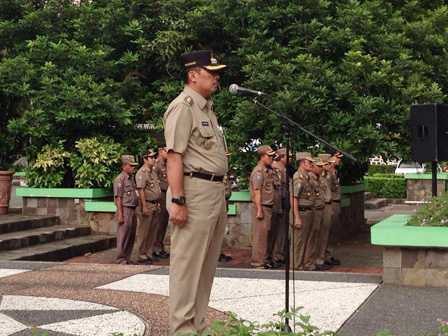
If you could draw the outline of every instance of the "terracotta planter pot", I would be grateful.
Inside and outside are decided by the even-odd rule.
[[[0,171],[0,214],[4,214],[8,213],[10,199],[11,197],[12,185],[12,181],[14,172],[12,171]]]

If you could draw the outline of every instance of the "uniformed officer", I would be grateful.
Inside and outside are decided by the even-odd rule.
[[[293,224],[290,235],[291,239],[291,268],[297,270],[303,270],[305,267],[305,250],[314,217],[314,209],[315,203],[314,192],[312,188],[309,173],[312,169],[314,160],[310,152],[300,152],[295,155],[299,165],[298,169],[294,175],[292,180],[291,205],[291,209]]]
[[[202,334],[206,327],[205,316],[227,220],[227,214],[223,180],[228,170],[228,163],[224,136],[218,125],[217,119],[212,109],[213,101],[209,98],[217,89],[220,76],[218,71],[226,66],[220,65],[208,49],[186,53],[180,57],[185,85],[183,92],[172,101],[164,115],[165,138],[168,155],[167,162],[167,174],[169,186],[167,194],[167,206],[173,226],[171,235],[169,297],[170,330],[174,334]]]
[[[113,185],[114,199],[117,209],[116,215],[117,219],[117,264],[132,264],[130,260],[135,238],[137,223],[137,218],[135,210],[139,203],[136,188],[132,174],[137,163],[132,155],[121,155],[122,167],[122,171],[116,178]]]
[[[169,216],[168,212],[166,208],[166,193],[168,188],[167,173],[167,154],[165,145],[158,148],[158,161],[155,166],[155,170],[157,174],[158,178],[159,184],[161,191],[159,199],[160,207],[159,219],[156,236],[153,247],[153,257],[165,259],[169,257],[169,253],[165,252],[164,240],[165,238],[169,220]]]
[[[282,192],[281,188],[282,186],[281,175],[279,163],[279,156],[276,151],[271,167],[271,174],[273,182],[274,188],[274,203],[272,209],[272,213],[271,224],[270,229],[268,233],[268,241],[266,259],[270,262],[278,262],[281,260],[276,260],[274,256],[274,252],[279,231],[281,223],[278,219],[281,218],[283,212],[282,205],[282,197],[281,199]]]
[[[160,208],[159,205],[160,189],[157,175],[153,168],[156,162],[157,154],[151,149],[142,152],[142,157],[143,165],[136,174],[136,185],[139,195],[140,205],[137,209],[137,215],[139,219],[139,223],[137,235],[138,262],[142,263],[158,261],[159,259],[153,256],[153,252],[152,250],[156,236],[159,219],[158,217]]]
[[[323,167],[323,172],[320,178],[321,178],[322,187],[325,200],[325,207],[323,211],[322,225],[320,229],[317,247],[316,256],[316,268],[319,270],[323,270],[328,269],[331,265],[324,264],[325,260],[325,252],[327,248],[330,231],[332,216],[331,203],[332,205],[332,193],[329,185],[329,181],[331,178],[330,174],[332,159],[331,161],[330,154],[319,154],[318,157],[324,164]]]
[[[331,253],[331,243],[332,235],[331,231],[339,229],[340,217],[341,188],[337,170],[336,167],[340,164],[341,158],[344,156],[340,152],[334,149],[330,149],[327,153],[331,155],[331,160],[332,160],[329,178],[327,180],[329,184],[332,194],[332,202],[331,206],[332,210],[332,218],[330,231],[330,235],[325,253],[324,260],[325,258],[325,264],[332,266],[336,266],[341,264],[339,260],[333,257]]]
[[[266,256],[268,240],[268,234],[271,225],[272,209],[274,202],[274,196],[275,192],[271,169],[270,169],[275,153],[269,145],[263,145],[257,148],[257,153],[259,157],[259,161],[257,165],[253,170],[250,177],[250,191],[252,224],[252,260],[251,264],[253,268],[274,268],[280,266],[266,261]]]
[[[287,172],[286,165],[286,148],[277,149],[277,153],[278,157],[274,160],[277,161],[277,171],[280,175],[281,179],[281,186],[278,192],[280,196],[282,212],[278,214],[276,219],[278,228],[277,234],[277,238],[275,243],[274,252],[274,262],[284,263],[286,258],[285,243],[286,230],[285,225],[287,215],[286,210],[286,201],[287,203],[286,194],[286,176]],[[293,155],[289,152],[290,157]]]
[[[305,255],[305,270],[319,271],[323,269],[316,266],[316,257],[319,234],[323,218],[323,211],[325,207],[325,202],[324,189],[326,185],[325,179],[321,176],[323,169],[324,162],[319,157],[314,163],[311,173],[309,171],[310,182],[314,192],[315,200],[315,205],[313,221],[308,239],[306,244]]]

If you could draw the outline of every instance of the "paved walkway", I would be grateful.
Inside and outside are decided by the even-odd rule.
[[[165,264],[146,266],[125,266],[113,264],[114,250],[61,263],[25,262],[0,261],[0,335],[30,335],[33,328],[37,328],[37,335],[47,332],[51,335],[108,336],[117,331],[126,335],[168,335],[167,315],[168,275],[169,268]],[[341,267],[330,272],[291,272],[290,295],[290,306],[304,306],[303,313],[311,316],[310,322],[323,330],[339,331],[342,336],[354,336],[373,335],[387,328],[393,335],[411,336],[437,332],[437,318],[448,318],[448,292],[439,288],[402,287],[381,285],[381,248],[369,244],[368,225],[359,236],[351,241],[339,243],[334,246],[335,255],[343,261]],[[213,288],[207,317],[208,321],[226,319],[225,311],[231,311],[246,319],[263,323],[275,320],[274,314],[284,308],[284,271],[251,270],[243,265],[248,262],[249,250],[229,251],[235,259],[231,262],[220,264]],[[373,216],[386,217],[392,212],[407,213],[413,211],[411,206],[392,206],[383,209],[366,211],[367,223]]]

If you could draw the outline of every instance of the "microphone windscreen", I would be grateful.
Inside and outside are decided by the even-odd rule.
[[[237,93],[238,91],[238,87],[239,89],[238,85],[234,84],[231,84],[229,87],[229,91],[232,93]]]

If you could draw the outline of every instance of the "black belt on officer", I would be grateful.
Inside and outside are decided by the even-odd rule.
[[[158,201],[147,200],[145,201],[153,204],[158,204]]]
[[[272,205],[268,205],[262,204],[263,207],[271,208],[274,206]]]
[[[161,192],[167,192],[167,189],[161,189]]]
[[[202,179],[215,182],[222,182],[224,178],[224,176],[218,176],[202,173],[196,172],[193,172],[189,173],[184,173],[185,176],[188,176]]]
[[[128,208],[129,208],[133,210],[134,210],[138,207],[134,206],[122,206]]]
[[[336,203],[340,203],[342,201],[338,200],[333,200],[332,202]]]
[[[299,207],[299,211],[306,211],[311,210],[314,208],[307,206],[299,206],[298,209]]]
[[[332,202],[330,200],[329,202],[325,202],[325,204],[331,204]]]

